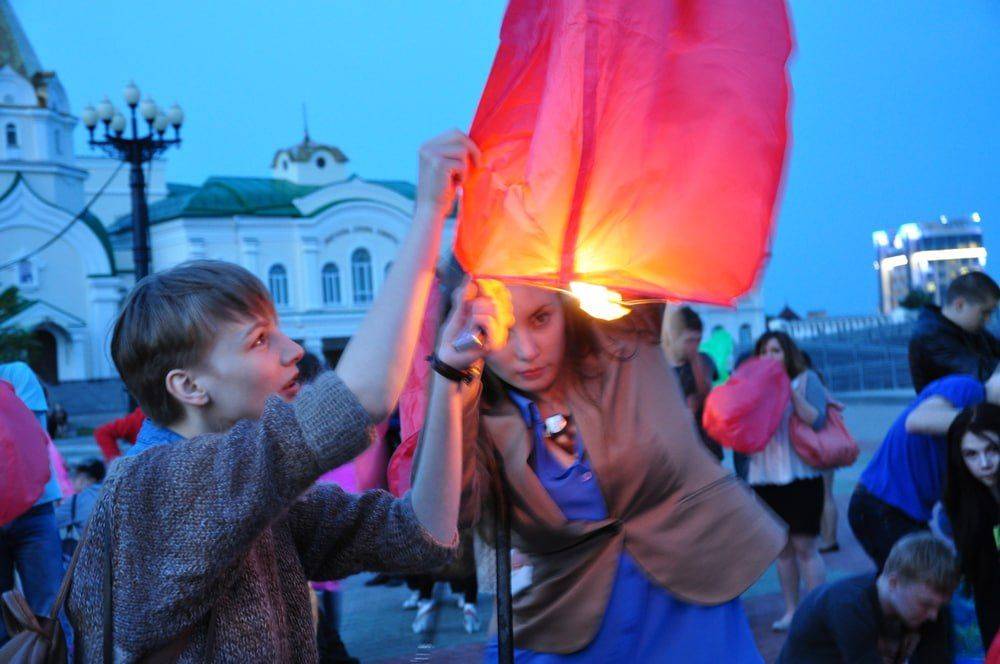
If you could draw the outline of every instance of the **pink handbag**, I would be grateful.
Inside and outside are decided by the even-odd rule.
[[[859,446],[847,429],[840,411],[828,405],[826,425],[818,432],[796,415],[791,418],[789,432],[793,448],[808,465],[821,470],[851,466],[859,455]]]
[[[41,495],[50,477],[49,457],[46,447],[49,443],[48,436],[31,410],[18,398],[12,385],[5,381],[0,381],[0,479],[0,526],[6,525],[31,507]]]

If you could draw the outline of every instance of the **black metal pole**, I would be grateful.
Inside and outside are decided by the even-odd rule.
[[[498,649],[498,664],[514,664],[511,571],[511,538],[510,503],[503,477],[501,472],[497,485],[494,508],[494,519],[496,554],[496,582]]]
[[[148,233],[148,211],[145,190],[145,184],[141,156],[130,158],[130,178],[132,209],[133,257],[136,282],[148,275],[150,270],[150,259]],[[137,144],[134,150],[129,151],[134,155],[142,150]]]
[[[128,159],[130,163],[130,178],[132,213],[132,237],[134,272],[135,282],[137,283],[149,274],[150,263],[148,233],[148,211],[145,193],[145,184],[143,172],[142,148],[135,140],[128,151]],[[128,392],[128,409],[131,413],[138,407],[138,403],[134,395]]]
[[[131,124],[133,137],[126,154],[131,167],[130,178],[132,211],[133,253],[135,280],[137,282],[149,274],[150,263],[148,229],[148,215],[143,168],[144,157],[142,141],[139,136],[135,106],[131,110]]]

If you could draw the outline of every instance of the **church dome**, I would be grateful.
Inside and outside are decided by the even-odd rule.
[[[0,105],[13,106],[24,106],[48,108],[59,113],[69,114],[69,104],[66,94],[54,72],[44,70],[17,18],[7,0],[0,0]]]
[[[12,106],[33,107],[38,106],[38,98],[34,87],[17,71],[9,65],[5,65],[0,68],[0,106]]]
[[[307,133],[302,142],[294,146],[276,151],[271,164],[274,177],[305,185],[320,185],[345,179],[347,175],[345,164],[349,161],[345,154],[337,147],[312,141]]]

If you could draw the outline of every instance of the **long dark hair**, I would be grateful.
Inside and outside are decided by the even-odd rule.
[[[971,408],[964,409],[951,424],[947,433],[947,459],[946,480],[942,501],[953,531],[953,538],[959,555],[961,570],[967,581],[973,585],[990,574],[991,567],[998,564],[992,530],[999,522],[997,501],[988,488],[970,472],[962,454],[962,440],[968,432],[997,443],[1000,439],[1000,406],[988,403],[983,403]]]
[[[768,331],[761,336],[755,344],[754,355],[758,356],[762,355],[769,340],[774,339],[778,342],[782,349],[784,354],[784,363],[786,371],[790,378],[795,378],[808,368],[802,353],[794,341],[787,333],[780,331]]]

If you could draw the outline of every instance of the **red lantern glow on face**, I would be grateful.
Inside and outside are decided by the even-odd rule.
[[[470,274],[567,290],[578,295],[586,310],[615,317],[622,314],[619,296],[730,304],[753,286],[767,254],[773,211],[784,164],[788,100],[786,63],[791,49],[790,28],[783,0],[678,0],[550,0],[542,13],[531,0],[511,0],[501,32],[501,43],[470,133],[484,157],[465,183],[454,254]]]

